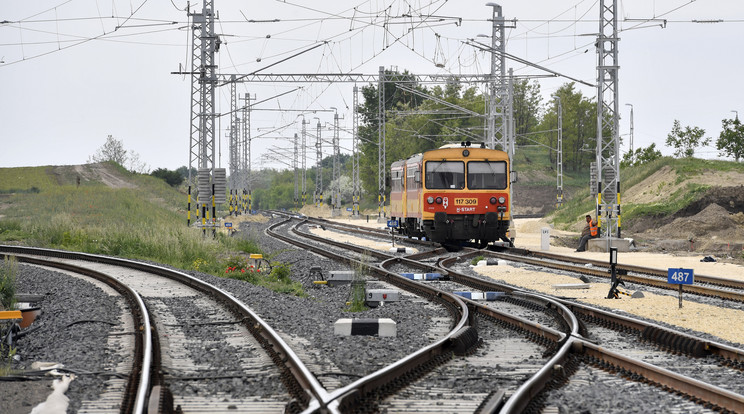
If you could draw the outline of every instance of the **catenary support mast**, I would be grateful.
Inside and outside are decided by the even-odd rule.
[[[220,42],[218,37],[214,32],[214,25],[215,17],[213,4],[212,0],[203,0],[202,12],[196,13],[187,12],[191,19],[192,41],[192,63],[191,76],[192,82],[189,168],[189,186],[193,185],[192,170],[197,167],[197,210],[202,216],[202,225],[206,223],[205,219],[210,201],[213,186],[212,177],[216,167],[215,162],[215,88],[217,79],[216,74],[215,54],[219,49]]]
[[[597,44],[598,48],[597,115],[597,142],[596,155],[598,170],[597,218],[605,236],[609,238],[615,236],[620,237],[621,223],[620,216],[619,135],[618,62],[617,11],[616,0],[600,0],[600,24]]]

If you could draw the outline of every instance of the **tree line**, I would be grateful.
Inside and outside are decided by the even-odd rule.
[[[386,149],[386,169],[395,161],[445,144],[465,141],[482,142],[485,136],[486,118],[480,114],[485,114],[488,96],[476,88],[457,83],[429,87],[418,84],[413,74],[388,71],[397,81],[384,83],[384,98]],[[553,95],[554,100],[543,102],[538,81],[518,80],[514,82],[513,107],[516,147],[541,146],[547,152],[551,165],[555,164],[558,133],[558,106],[556,101],[560,100],[562,124],[563,168],[565,172],[586,171],[595,157],[597,129],[596,99],[585,97],[573,82],[564,83]],[[370,84],[361,88],[363,101],[357,109],[360,116],[359,136],[360,173],[364,198],[377,200],[378,190],[379,93],[377,85]],[[255,208],[292,208],[302,202],[302,195],[294,196],[294,171],[268,170],[254,171],[252,183]],[[710,144],[712,140],[701,128],[681,125],[680,121],[675,120],[665,142],[667,146],[673,148],[677,157],[692,157],[696,148]],[[715,145],[721,155],[734,158],[737,162],[744,157],[744,127],[737,117],[733,119],[722,119],[722,130]],[[333,156],[322,159],[322,169],[325,199],[330,197],[332,187],[340,188],[342,203],[351,203],[351,156],[341,154],[341,179],[331,183]],[[106,143],[89,161],[115,161],[123,166],[128,163],[132,172],[144,173],[145,165],[139,162],[138,154],[124,150],[122,142],[109,135]],[[661,157],[661,153],[653,143],[645,148],[638,148],[623,155],[620,167],[642,164]],[[173,171],[161,168],[152,171],[151,175],[161,178],[173,186],[179,186],[188,175],[188,168],[182,167]],[[315,185],[316,168],[308,168],[306,175],[307,200],[311,203]],[[421,95],[428,95],[437,99],[426,99]],[[610,131],[603,131],[604,136],[610,136]],[[396,86],[403,83],[405,89]]]

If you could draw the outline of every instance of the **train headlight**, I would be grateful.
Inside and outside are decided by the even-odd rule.
[[[498,198],[498,201],[500,204],[504,204],[506,200],[505,197],[502,196]]]
[[[442,204],[443,200],[442,197],[436,197],[435,201],[436,201],[437,204]]]
[[[434,202],[434,197],[430,196],[427,199],[428,204],[433,204]]]
[[[490,201],[491,204],[496,204],[497,202],[497,198],[495,197],[491,197],[489,201]]]

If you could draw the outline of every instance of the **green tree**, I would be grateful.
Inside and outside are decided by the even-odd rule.
[[[125,166],[128,159],[127,152],[124,148],[123,141],[116,139],[111,135],[108,135],[105,144],[97,150],[95,154],[89,157],[88,162],[90,163],[105,162],[111,161],[123,166]]]
[[[527,79],[515,82],[514,87],[513,113],[515,124],[515,129],[517,145],[523,144],[528,133],[535,131],[539,124],[538,115],[542,98],[540,94],[540,84],[536,81],[529,83]]]
[[[369,194],[378,194],[378,140],[379,121],[378,117],[379,97],[379,92],[376,85],[370,84],[362,88],[362,102],[358,108],[360,123],[358,134],[360,138],[360,177],[364,190]],[[415,77],[406,71],[402,73],[395,71],[386,70],[386,74],[391,81],[385,83],[385,97],[384,108],[386,112],[392,109],[406,108],[416,108],[425,99],[419,96],[396,87],[396,83],[403,83],[409,87],[426,92],[426,88],[416,84]],[[387,164],[385,168],[389,168],[390,163],[395,160],[391,156],[386,156]],[[385,148],[391,148],[388,143]],[[386,122],[390,121],[386,117]]]
[[[738,116],[734,119],[726,119],[722,120],[722,130],[716,143],[716,148],[720,151],[722,156],[729,156],[734,158],[738,162],[744,155],[744,126],[739,120]]]
[[[638,166],[652,161],[663,157],[660,151],[656,149],[654,142],[649,147],[643,148],[638,148],[633,152],[627,152],[623,157],[620,164],[622,168],[626,168],[630,166]]]
[[[595,159],[596,137],[596,103],[584,97],[581,91],[575,90],[575,84],[571,82],[563,85],[553,95],[560,97],[562,110],[562,132],[564,169],[574,171],[588,169],[589,163]],[[553,131],[558,128],[557,115],[557,106],[551,101],[546,108],[545,113],[537,129],[541,131],[551,131],[542,133],[537,137],[540,143],[550,148],[550,157],[551,161],[555,159],[553,149],[557,148],[557,133]]]
[[[674,155],[678,157],[693,157],[695,148],[702,146],[710,145],[711,138],[702,138],[706,131],[698,127],[693,127],[687,126],[682,130],[679,120],[675,120],[673,126],[672,131],[667,135],[666,145],[675,149]]]

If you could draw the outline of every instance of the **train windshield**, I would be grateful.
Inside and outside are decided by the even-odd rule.
[[[468,170],[467,177],[469,189],[506,189],[507,185],[506,162],[502,161],[472,161],[468,163]]]
[[[425,184],[427,189],[461,189],[465,188],[465,166],[463,162],[459,161],[428,161],[425,165]]]

